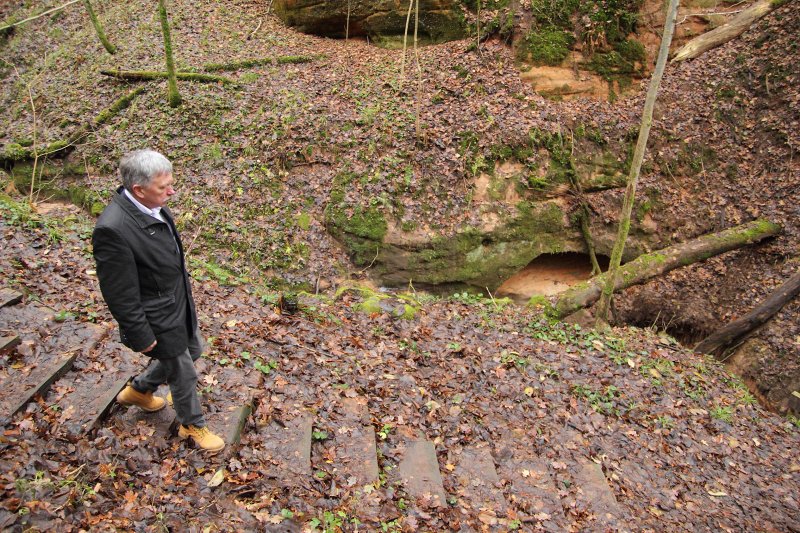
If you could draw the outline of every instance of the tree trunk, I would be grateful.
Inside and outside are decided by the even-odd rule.
[[[165,0],[159,0],[159,13],[163,35],[166,60],[166,64],[168,76],[168,99],[170,107],[178,107],[181,103],[181,98],[177,86],[169,24],[166,7]]]
[[[102,75],[133,81],[142,81],[169,78],[169,72],[149,71],[132,71],[110,70],[100,70]],[[178,72],[173,75],[178,79],[185,81],[192,81],[204,83],[222,83],[228,85],[237,83],[232,79],[221,76],[190,72]]]
[[[782,3],[774,0],[761,0],[739,14],[727,23],[691,40],[677,51],[670,62],[676,62],[696,58],[705,52],[721,45],[737,37],[748,29],[752,23],[769,13]]]
[[[685,266],[775,235],[781,231],[781,227],[763,218],[716,233],[705,235],[687,242],[677,244],[661,250],[643,255],[621,267],[615,280],[614,291],[642,283],[652,278],[663,274],[681,266]],[[578,310],[591,305],[598,300],[609,276],[609,271],[571,288],[561,294],[556,302],[555,311],[556,315],[562,318]]]
[[[92,23],[101,42],[110,55],[114,55],[116,52],[116,48],[110,42],[106,36],[102,27],[93,9],[89,0],[84,0],[84,4],[88,13]]]
[[[608,274],[597,311],[597,323],[601,324],[607,321],[610,304],[613,297],[614,284],[629,231],[631,214],[640,171],[643,160],[652,123],[653,111],[660,82],[664,72],[670,44],[672,39],[678,7],[678,0],[670,0],[659,53],[654,72],[651,78],[646,98],[636,147],[634,153],[620,216],[619,228],[610,259]]]
[[[702,341],[694,348],[694,352],[710,354],[719,350],[723,350],[765,323],[785,305],[800,293],[800,269],[777,289],[768,296],[760,305],[744,316],[728,324]]]
[[[16,162],[29,160],[38,157],[48,156],[53,154],[66,155],[67,151],[80,142],[92,131],[96,129],[124,109],[128,107],[134,98],[145,90],[143,86],[127,93],[113,102],[110,106],[99,113],[91,123],[81,125],[66,139],[53,142],[43,147],[24,148],[15,146],[6,146],[0,153],[0,165],[12,164]]]

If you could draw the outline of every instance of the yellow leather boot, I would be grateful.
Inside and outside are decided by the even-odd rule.
[[[152,392],[145,393],[139,392],[128,384],[117,396],[117,402],[123,405],[134,405],[147,412],[155,412],[164,408],[166,404],[164,398],[154,396]]]
[[[190,438],[197,446],[206,451],[212,453],[218,452],[224,448],[225,444],[222,438],[213,433],[206,427],[186,426],[180,425],[178,433],[179,437],[183,439]]]

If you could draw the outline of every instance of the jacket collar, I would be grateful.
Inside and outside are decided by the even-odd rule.
[[[116,191],[112,201],[118,205],[138,224],[140,228],[145,228],[153,225],[162,224],[164,223],[140,211],[123,193],[124,187],[120,186]],[[171,215],[167,208],[162,208],[162,213],[166,213],[171,219]]]

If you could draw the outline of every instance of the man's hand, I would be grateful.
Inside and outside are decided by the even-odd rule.
[[[149,346],[141,351],[142,354],[147,353],[154,349],[154,348],[157,344],[157,340],[156,340]]]

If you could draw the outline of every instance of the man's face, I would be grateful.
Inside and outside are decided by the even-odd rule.
[[[147,186],[133,185],[133,194],[138,201],[147,207],[151,209],[163,207],[168,199],[176,193],[173,187],[174,180],[171,173],[156,175]]]

